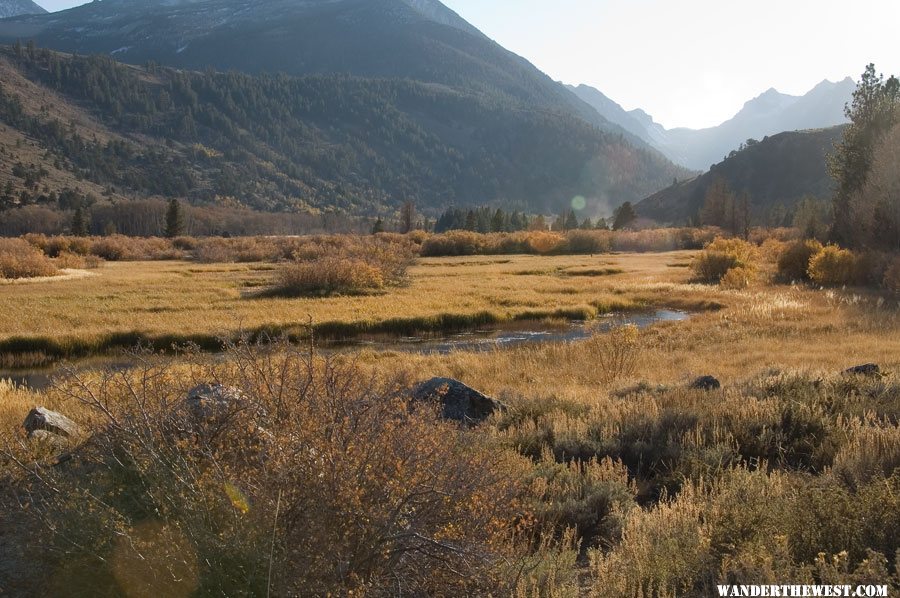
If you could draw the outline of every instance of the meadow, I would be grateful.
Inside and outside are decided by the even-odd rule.
[[[696,283],[698,250],[572,255],[482,255],[418,258],[401,281],[359,293],[291,297],[267,293],[280,279],[273,262],[203,263],[183,261],[106,262],[83,278],[45,279],[1,286],[0,347],[32,350],[10,354],[9,362],[108,351],[129,341],[226,343],[220,359],[192,351],[176,359],[141,354],[134,370],[80,373],[41,393],[0,385],[0,427],[5,429],[0,471],[14,492],[0,518],[0,546],[16,556],[4,564],[14,591],[40,577],[46,592],[154,592],[168,595],[342,593],[358,595],[709,596],[717,583],[878,583],[900,590],[900,377],[900,303],[886,291],[777,281],[777,255],[762,250],[747,285]],[[258,333],[305,335],[310,321],[319,335],[435,333],[517,321],[578,319],[663,307],[690,311],[690,320],[599,332],[586,340],[441,355],[351,348],[334,354],[294,344],[254,345]],[[476,428],[459,428],[401,400],[412,384],[434,376],[450,376],[503,401],[509,408]],[[214,437],[171,437],[173,410],[188,389],[208,380],[239,388],[255,406],[232,414]],[[55,466],[19,430],[26,413],[37,404],[60,410],[91,430],[73,465]],[[881,366],[877,376],[846,375],[845,368],[871,362]],[[690,389],[690,383],[703,374],[717,377],[721,390]],[[23,540],[30,533],[52,551]],[[51,574],[34,576],[38,562]]]

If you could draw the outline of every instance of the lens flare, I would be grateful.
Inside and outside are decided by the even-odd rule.
[[[225,492],[234,507],[242,513],[244,514],[249,513],[250,507],[249,501],[241,490],[232,484],[227,482],[225,485]]]
[[[579,195],[574,197],[571,201],[571,206],[573,210],[578,211],[583,210],[586,206],[586,201],[585,197]]]

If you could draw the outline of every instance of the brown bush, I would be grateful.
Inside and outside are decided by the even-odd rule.
[[[284,348],[273,353],[248,347],[233,348],[229,362],[195,366],[195,379],[186,379],[161,366],[148,365],[135,372],[106,372],[94,380],[66,380],[54,391],[91,411],[92,437],[71,467],[34,466],[19,483],[23,494],[30,490],[30,510],[48,527],[36,557],[50,574],[40,581],[64,580],[66,594],[105,594],[123,586],[133,595],[364,595],[390,595],[399,583],[409,595],[509,595],[524,570],[510,529],[524,514],[519,486],[521,459],[491,447],[488,436],[439,421],[432,406],[412,407],[394,382],[376,382],[352,365]],[[215,380],[238,389],[243,397],[207,420],[191,420],[180,402],[187,387],[204,380]],[[58,595],[62,587],[49,587],[45,592]]]
[[[818,240],[801,240],[795,242],[788,246],[778,258],[777,263],[779,276],[785,280],[790,281],[794,281],[809,280],[809,268],[811,259],[824,249],[822,245]]]
[[[344,294],[357,294],[380,289],[385,286],[385,280],[380,269],[362,260],[336,257],[324,257],[309,261],[291,263],[282,267],[278,276],[277,294],[281,296],[298,296]]]
[[[28,242],[22,239],[0,239],[0,278],[13,279],[51,276],[57,273],[57,268],[49,258]]]
[[[391,237],[372,237],[317,239],[304,244],[294,251],[294,260],[283,266],[278,275],[278,282],[272,293],[281,296],[299,296],[364,293],[378,290],[390,285],[398,285],[406,280],[407,270],[414,256],[414,247],[411,242]]]
[[[82,269],[87,267],[87,259],[83,256],[73,253],[67,251],[59,254],[55,261],[56,266],[61,269]]]

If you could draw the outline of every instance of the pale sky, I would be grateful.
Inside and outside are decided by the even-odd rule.
[[[525,57],[553,78],[572,84],[585,83],[596,87],[627,109],[642,108],[667,127],[686,126],[694,128],[716,125],[733,116],[746,101],[773,87],[784,93],[803,94],[824,79],[835,81],[851,75],[855,80],[870,61],[884,74],[900,74],[900,42],[896,31],[900,18],[900,0],[444,0],[445,4],[506,48]],[[37,0],[47,10],[58,10],[84,3],[78,0]]]

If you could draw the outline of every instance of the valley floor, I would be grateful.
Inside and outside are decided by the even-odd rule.
[[[83,348],[115,334],[176,341],[211,335],[233,336],[241,330],[300,331],[309,317],[323,331],[405,333],[527,318],[591,317],[602,313],[667,307],[691,312],[691,319],[569,343],[534,344],[501,350],[426,354],[358,349],[346,361],[375,380],[414,381],[449,375],[507,403],[509,412],[490,420],[486,433],[462,434],[463,453],[483,442],[524,497],[540,527],[575,530],[582,549],[548,540],[529,555],[542,564],[517,582],[520,594],[618,596],[708,595],[714,583],[726,578],[748,583],[838,580],[900,584],[898,565],[900,453],[897,419],[900,415],[900,306],[895,298],[851,289],[832,290],[761,282],[741,291],[691,283],[691,252],[544,257],[514,256],[421,259],[410,271],[409,284],[375,295],[297,299],[258,298],[273,278],[272,266],[173,262],[107,263],[93,277],[0,287],[0,343],[8,349],[82,343]],[[279,366],[246,358],[262,369],[252,375],[225,362],[199,366],[175,362],[163,373],[144,378],[145,387],[94,381],[43,394],[0,384],[0,427],[7,438],[21,438],[20,423],[30,408],[41,403],[85,422],[101,416],[70,398],[91,389],[116,401],[184,388],[219,375],[262,385]],[[300,416],[293,437],[322,443],[317,450],[365,477],[351,445],[318,435],[321,425],[306,429]],[[397,448],[403,441],[394,423],[373,424],[360,460]],[[322,521],[338,521],[379,505],[379,499],[350,508],[337,489],[317,490],[313,502],[337,492]],[[404,473],[385,461],[391,484],[360,478],[355,489],[402,490]],[[867,379],[841,376],[846,367],[875,362],[885,375]],[[718,377],[724,389],[710,393],[688,390],[689,383],[703,374]],[[253,500],[272,512],[277,495],[260,481]],[[478,530],[452,526],[441,532],[464,541]],[[503,505],[482,496],[473,504],[482,505]],[[447,471],[441,456],[434,471]],[[323,572],[322,584],[337,584]]]

